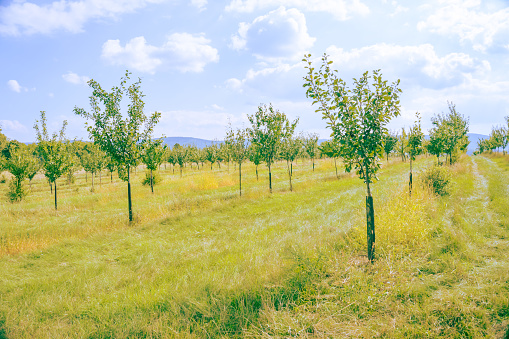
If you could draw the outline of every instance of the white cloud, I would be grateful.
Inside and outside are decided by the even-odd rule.
[[[67,74],[63,74],[62,77],[64,80],[70,83],[78,85],[86,85],[87,83],[90,79],[88,76],[80,76],[77,74],[69,71]]]
[[[292,9],[286,10],[283,6],[270,12],[266,15],[257,17],[252,23],[240,23],[237,35],[232,36],[231,48],[238,50],[248,50],[259,59],[273,62],[302,57],[306,50],[312,47],[316,39],[308,35],[305,16],[298,9]]]
[[[5,134],[9,132],[27,132],[28,130],[29,129],[17,120],[0,120],[0,125],[2,128],[2,132]]]
[[[102,53],[102,57],[110,63],[116,65],[123,65],[143,72],[154,73],[156,69],[164,64],[170,68],[176,69],[182,72],[201,72],[208,63],[219,61],[218,51],[209,45],[211,41],[204,37],[204,34],[174,33],[168,37],[166,42],[160,47],[149,45],[143,36],[134,38],[127,42],[124,48],[122,47],[119,40],[109,40],[103,44]]]
[[[473,45],[474,49],[481,51],[485,51],[490,48],[509,50],[509,7],[496,9],[488,8],[479,0],[459,1],[461,0],[451,0],[449,1],[440,1],[432,14],[423,21],[420,21],[417,26],[419,30],[427,30],[431,32],[443,35],[454,35],[458,36],[461,42],[470,41]]]
[[[86,22],[92,19],[110,17],[114,18],[120,14],[134,11],[145,6],[149,3],[153,3],[160,2],[160,0],[89,0],[73,1],[59,0],[48,4],[40,5],[31,2],[19,1],[14,1],[8,6],[0,6],[0,34],[8,35],[35,34],[49,34],[57,30],[64,30],[73,33],[82,32]]]
[[[337,20],[347,20],[353,15],[367,15],[369,12],[369,7],[364,4],[359,0],[232,0],[228,6],[225,7],[226,11],[245,12],[252,12],[259,9],[272,8],[279,6],[294,7],[299,8],[305,11],[320,12],[324,12],[331,13]]]
[[[25,91],[27,90],[20,86],[20,84],[15,80],[9,80],[7,83],[7,84],[11,90],[13,90],[15,92],[20,93],[23,88]]]
[[[359,77],[365,70],[381,69],[382,73],[389,78],[397,77],[408,82],[404,86],[412,84],[425,87],[442,88],[456,85],[464,81],[466,76],[474,74],[481,76],[491,71],[489,61],[475,59],[464,53],[451,53],[442,57],[438,56],[433,46],[429,44],[424,44],[416,46],[401,46],[382,43],[348,51],[335,46],[330,46],[326,51],[334,62],[334,66],[342,72],[346,72],[353,77]]]
[[[191,0],[191,5],[195,6],[197,8],[201,11],[202,11],[206,9],[205,5],[206,6],[208,2],[207,0]]]

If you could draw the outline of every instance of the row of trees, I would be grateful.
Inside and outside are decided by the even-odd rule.
[[[88,81],[93,93],[90,97],[90,111],[75,106],[74,113],[87,119],[86,126],[93,144],[86,144],[80,152],[81,166],[93,176],[107,166],[110,171],[116,170],[120,178],[127,183],[128,197],[129,221],[133,220],[130,172],[142,161],[150,171],[150,182],[153,193],[153,172],[165,161],[179,165],[181,171],[186,163],[201,165],[206,161],[220,165],[221,160],[238,164],[239,172],[239,193],[242,194],[242,163],[249,159],[257,166],[264,161],[269,171],[269,189],[272,193],[272,165],[277,159],[286,161],[291,190],[292,186],[293,163],[304,150],[313,161],[321,153],[335,159],[341,158],[348,172],[355,170],[366,185],[366,201],[368,248],[368,258],[373,261],[375,248],[374,209],[371,185],[376,181],[381,159],[398,148],[402,155],[408,154],[410,161],[409,191],[412,189],[412,162],[423,149],[424,140],[418,113],[415,125],[407,133],[403,130],[400,137],[391,136],[386,126],[389,121],[400,114],[400,96],[399,80],[391,84],[382,79],[381,71],[367,72],[358,79],[354,79],[354,87],[349,88],[330,66],[332,62],[324,55],[320,69],[315,71],[310,54],[303,59],[306,64],[307,74],[304,78],[307,97],[311,98],[332,131],[332,139],[318,147],[318,136],[313,135],[303,138],[294,135],[298,120],[290,121],[285,114],[272,106],[260,105],[255,113],[248,116],[251,127],[233,130],[229,125],[224,143],[208,147],[201,151],[196,148],[176,145],[170,150],[163,145],[161,140],[152,138],[152,132],[161,115],[156,111],[148,118],[144,113],[144,102],[140,79],[128,86],[131,74],[127,71],[119,86],[115,86],[109,91],[104,90],[95,80]],[[42,169],[51,185],[55,187],[55,209],[57,205],[56,179],[66,174],[71,177],[77,166],[72,148],[74,144],[65,138],[65,121],[60,132],[49,136],[46,126],[45,114],[41,111],[41,120],[35,124],[38,142],[35,151]],[[449,103],[449,114],[435,116],[432,120],[433,126],[427,151],[438,156],[446,154],[452,164],[455,154],[467,146],[468,120],[457,113],[454,105]],[[121,113],[121,102],[124,97],[129,97],[126,115]]]
[[[493,127],[491,132],[488,138],[478,140],[476,153],[493,152],[493,151],[502,149],[503,154],[505,154],[507,146],[509,142],[509,116],[504,117],[506,122],[506,126],[499,126]]]

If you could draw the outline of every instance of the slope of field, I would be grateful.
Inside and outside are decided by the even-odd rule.
[[[238,197],[238,175],[233,167],[186,169],[182,178],[169,167],[160,170],[163,181],[154,192],[140,184],[143,175],[139,169],[135,179],[133,200],[136,223],[127,223],[126,185],[115,178],[112,184],[106,175],[93,193],[83,173],[68,187],[63,180],[59,185],[59,211],[54,211],[48,185],[42,180],[33,183],[32,193],[21,203],[11,204],[3,200],[0,209],[0,338],[54,338],[77,337],[91,338],[212,337],[503,337],[509,321],[508,199],[507,193],[509,158],[464,157],[454,168],[450,196],[435,197],[416,184],[411,199],[407,192],[408,164],[394,160],[382,170],[374,187],[377,230],[377,261],[371,265],[365,259],[364,184],[351,174],[341,174],[337,180],[331,160],[321,160],[313,173],[309,161],[294,166],[294,192],[289,191],[285,163],[277,164],[274,176],[275,193],[269,194],[265,167],[260,166],[259,182],[252,165],[243,165],[243,197]],[[435,160],[423,158],[415,166],[418,173]],[[1,184],[0,194],[5,194],[8,185]]]

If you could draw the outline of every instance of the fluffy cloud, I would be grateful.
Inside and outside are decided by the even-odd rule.
[[[166,42],[160,47],[149,45],[143,36],[134,38],[127,42],[125,47],[122,47],[119,40],[109,40],[103,45],[102,52],[102,58],[114,65],[123,65],[143,72],[154,73],[156,69],[164,64],[168,67],[176,69],[182,72],[202,72],[206,64],[219,61],[218,50],[210,46],[210,40],[206,39],[203,34],[194,35],[186,33],[174,33],[168,37]]]
[[[359,0],[232,0],[230,4],[225,7],[226,11],[248,12],[252,12],[259,9],[272,8],[279,6],[294,7],[307,11],[332,13],[337,20],[346,20],[352,16],[350,15],[367,15],[369,12],[369,8]]]
[[[481,76],[490,71],[490,65],[488,61],[475,59],[464,53],[451,53],[442,57],[438,56],[433,46],[429,44],[424,44],[416,46],[402,46],[383,43],[347,51],[335,46],[328,47],[326,51],[334,62],[335,67],[353,77],[359,77],[365,70],[381,69],[383,74],[389,78],[397,77],[407,82],[404,86],[415,85],[433,88],[443,88],[457,85],[463,82],[468,75],[477,75]]]
[[[16,80],[9,80],[7,83],[7,84],[11,90],[13,90],[15,92],[20,93],[23,88],[20,85]]]
[[[62,78],[66,81],[72,84],[80,85],[86,85],[90,78],[86,76],[80,76],[77,74],[69,71],[67,74],[62,75]]]
[[[488,8],[479,0],[459,1],[461,0],[453,0],[451,1],[439,1],[438,6],[434,6],[435,10],[426,20],[419,22],[417,26],[419,30],[427,30],[431,32],[443,35],[455,35],[459,37],[461,42],[470,41],[473,45],[474,49],[481,51],[485,51],[490,48],[509,50],[509,7],[497,9]]]
[[[201,11],[205,10],[206,9],[205,6],[207,5],[208,1],[206,0],[191,0],[191,5],[195,6],[196,7]]]
[[[31,2],[19,1],[15,1],[8,6],[0,7],[0,34],[11,35],[27,34],[27,35],[39,33],[44,34],[48,34],[58,30],[64,30],[73,33],[81,32],[85,23],[92,19],[107,17],[115,17],[120,14],[134,11],[145,6],[149,3],[161,2],[158,0],[91,0],[71,1],[59,0],[48,4],[40,5]]]
[[[292,9],[286,10],[283,6],[270,12],[266,15],[257,17],[252,23],[240,23],[237,35],[232,36],[231,48],[238,50],[247,50],[254,54],[257,58],[268,61],[279,61],[287,59],[291,59],[300,58],[308,48],[312,47],[316,39],[308,35],[305,16],[298,9]]]

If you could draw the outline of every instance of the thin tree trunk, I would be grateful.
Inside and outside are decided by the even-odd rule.
[[[180,176],[182,179],[182,167],[180,164],[179,168],[180,166]]]
[[[112,173],[110,170],[110,176],[111,184],[113,182]]]
[[[290,190],[291,191],[293,191],[292,182],[292,175],[289,161],[287,161],[287,168],[289,176]]]
[[[50,187],[51,193],[53,193],[53,187],[52,182],[48,180]]]
[[[239,162],[239,195],[242,196],[242,191],[241,176],[241,162]]]
[[[56,179],[54,182],[55,189],[54,190],[54,198],[55,210],[57,210],[57,188]]]
[[[154,193],[153,184],[153,176],[152,169],[150,169],[150,182],[152,195]]]
[[[336,177],[339,178],[338,176],[337,161],[336,160],[338,159],[334,158],[335,169],[336,173]]]
[[[257,182],[259,178],[258,173],[258,165],[257,164],[255,168],[256,172],[256,174]]]
[[[368,259],[371,263],[374,261],[375,249],[375,231],[374,214],[373,197],[369,194],[366,198],[366,205],[367,227],[367,242]]]
[[[371,194],[369,182],[369,176],[366,183],[367,187],[366,205],[367,229],[367,245],[368,259],[370,262],[374,262],[375,248],[375,230],[374,211],[373,198]],[[367,177],[367,172],[366,175]]]
[[[132,204],[131,197],[131,191],[130,174],[130,169],[129,167],[127,171],[128,175],[128,199],[129,217],[129,222],[132,222],[133,220]]]
[[[272,193],[272,189],[271,174],[271,167],[272,166],[268,165],[269,173],[269,187],[270,193]]]
[[[412,157],[410,157],[410,165],[409,182],[409,194],[411,198],[412,190],[412,184],[413,186],[412,177]]]
[[[315,168],[314,158],[312,160],[313,164],[312,165],[313,169],[313,173]]]

